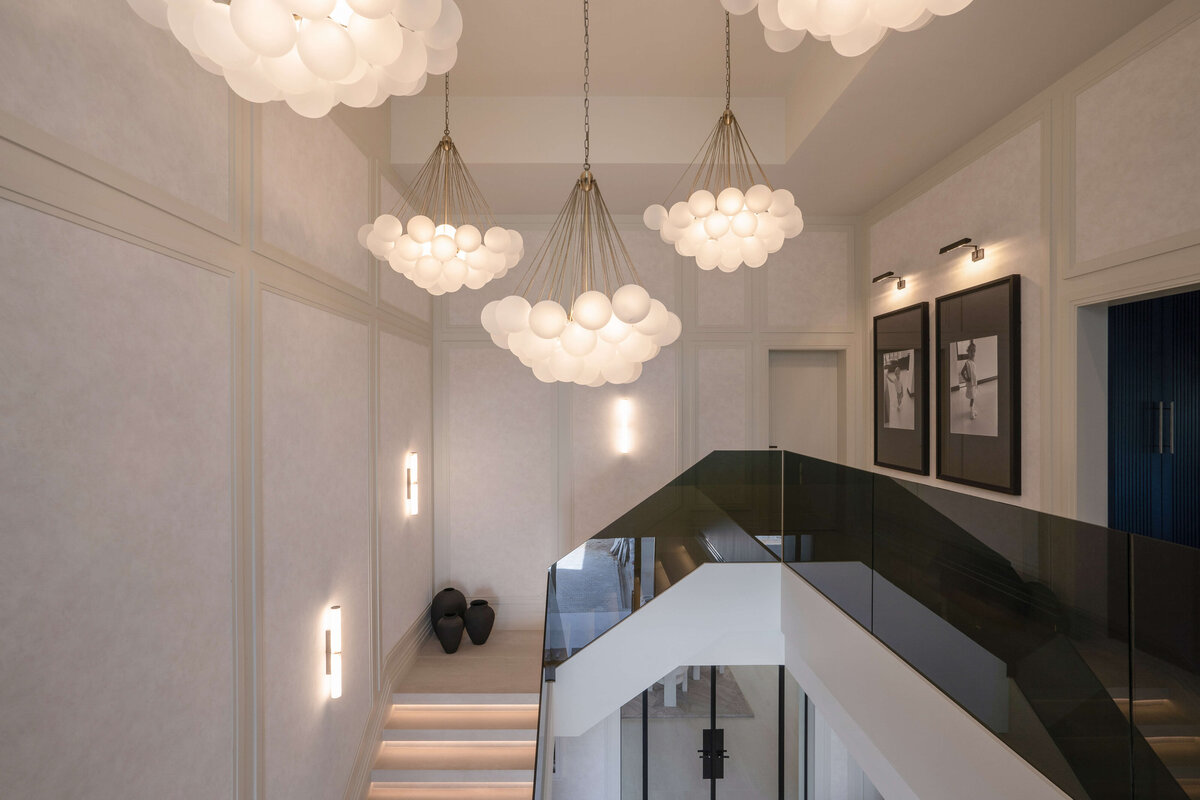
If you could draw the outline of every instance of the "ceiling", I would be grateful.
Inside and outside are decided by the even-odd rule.
[[[846,65],[839,64],[828,44],[809,39],[789,54],[773,53],[765,44],[756,12],[732,19],[734,110],[740,97],[782,98],[787,105],[789,154],[785,164],[767,167],[772,183],[792,189],[806,215],[857,215],[870,209],[1163,6],[1169,0],[976,0],[963,11],[911,33],[891,33],[875,50]],[[591,84],[593,96],[720,98],[724,89],[723,25],[719,0],[604,0],[591,4]],[[466,21],[451,85],[455,97],[579,98],[582,93],[582,3],[566,0],[459,0]],[[529,163],[493,154],[486,162],[470,161],[472,172],[498,212],[541,214],[556,212],[579,169],[578,163]],[[595,165],[613,213],[639,213],[672,185],[707,130],[696,130],[693,141],[680,141],[680,157],[669,164],[657,156],[635,163]],[[405,122],[404,104],[419,100],[393,100],[393,128]],[[430,80],[426,103],[441,95],[441,81]],[[396,164],[403,177],[413,174],[413,164]]]

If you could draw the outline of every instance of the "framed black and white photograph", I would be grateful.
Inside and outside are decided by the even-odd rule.
[[[936,299],[937,395],[937,478],[1013,494],[1020,494],[1020,275],[1014,275]]]
[[[918,474],[929,474],[929,369],[927,351],[929,324],[929,304],[922,303],[878,316],[874,319],[875,451],[875,464]]]

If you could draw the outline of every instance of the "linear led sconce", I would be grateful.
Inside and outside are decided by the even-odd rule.
[[[631,427],[632,403],[629,398],[620,398],[617,402],[617,431],[616,442],[618,453],[627,454],[632,451],[632,432]]]
[[[341,612],[340,606],[332,606],[326,611],[325,634],[325,673],[330,699],[336,699],[342,697],[342,645]]]
[[[983,248],[973,244],[971,238],[967,237],[941,248],[938,254],[944,255],[954,250],[965,247],[972,248],[971,258],[974,263],[983,260],[985,256],[985,252]]]
[[[406,486],[405,495],[406,513],[410,516],[416,516],[418,512],[418,456],[416,452],[410,452],[406,459]]]
[[[875,284],[893,278],[897,279],[896,290],[903,290],[906,286],[905,278],[897,276],[893,271],[889,271],[873,278],[871,283]]]

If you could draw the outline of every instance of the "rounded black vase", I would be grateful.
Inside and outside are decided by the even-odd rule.
[[[459,615],[464,614],[467,608],[467,604],[464,594],[452,587],[447,587],[434,595],[431,605],[431,624],[435,626],[440,618],[448,613]]]
[[[455,653],[460,645],[464,628],[463,618],[457,613],[449,612],[440,617],[434,625],[436,635],[444,651],[448,654]]]
[[[476,599],[471,602],[464,615],[465,628],[472,643],[476,645],[483,645],[487,640],[492,630],[495,619],[495,611],[484,599]]]

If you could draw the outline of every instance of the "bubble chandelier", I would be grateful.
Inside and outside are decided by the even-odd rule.
[[[584,0],[584,168],[515,294],[486,304],[480,319],[496,345],[512,351],[543,383],[565,382],[594,387],[632,382],[640,376],[643,364],[679,337],[682,327],[679,317],[646,291],[606,206],[590,167],[589,77],[590,73],[589,0]]]
[[[463,288],[478,289],[494,278],[502,277],[524,254],[523,239],[519,232],[496,225],[492,213],[451,138],[449,124],[449,73],[445,77],[445,126],[443,136],[418,173],[408,197],[402,198],[391,211],[360,227],[357,240],[377,258],[387,261],[392,268],[435,296]]]
[[[851,57],[863,54],[880,42],[889,29],[907,33],[922,28],[936,16],[948,16],[964,9],[973,0],[720,0],[726,10],[737,15],[746,14],[757,6],[759,18],[764,27],[764,37],[769,47],[778,52],[787,52],[798,46],[808,32],[821,41],[831,41],[833,48],[841,55]]]
[[[296,112],[311,119],[326,115],[338,102],[354,107],[376,107],[393,95],[415,95],[423,89],[428,74],[443,74],[455,64],[463,20],[455,0],[126,0],[136,13],[151,24],[171,32],[203,68],[225,78],[233,92],[254,104],[283,100]]]
[[[699,151],[704,154],[686,168],[676,187],[689,175],[693,175],[687,199],[673,204],[668,211],[665,203],[650,205],[643,214],[643,221],[648,228],[659,232],[663,241],[673,245],[681,256],[694,258],[700,269],[733,272],[744,263],[751,268],[762,267],[770,254],[777,252],[786,240],[797,236],[804,228],[803,216],[789,190],[773,189],[730,108],[730,34],[729,15],[725,12],[725,66],[726,76],[725,109]]]

